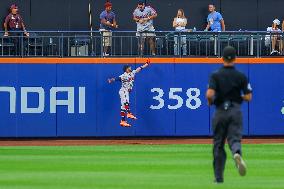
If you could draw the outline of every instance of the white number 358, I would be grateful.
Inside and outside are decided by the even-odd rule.
[[[189,88],[186,93],[187,96],[186,103],[185,102],[187,108],[194,110],[200,107],[202,103],[199,97],[200,95],[200,90],[197,88]],[[175,110],[180,108],[183,106],[184,102],[183,98],[176,93],[182,93],[182,88],[170,88],[169,95],[168,99],[172,100],[177,102],[173,105],[167,105],[168,109],[173,110]],[[159,88],[155,88],[151,89],[151,91],[152,93],[156,93],[157,95],[153,97],[153,100],[157,101],[156,105],[151,105],[150,108],[154,110],[158,110],[163,108],[165,106],[165,102],[163,98],[164,94],[164,93],[163,89]]]

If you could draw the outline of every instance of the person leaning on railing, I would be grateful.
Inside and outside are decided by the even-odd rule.
[[[281,31],[279,27],[280,26],[280,22],[277,18],[273,20],[272,26],[267,28],[267,32],[271,32],[271,34],[265,36],[265,45],[266,47],[270,47],[271,44],[271,46],[272,52],[271,50],[271,55],[277,55],[281,53],[282,53],[283,47],[282,39],[280,34],[279,34]],[[279,48],[276,48],[277,47]]]
[[[101,19],[100,26],[100,30],[102,34],[103,38],[102,40],[103,46],[103,56],[109,56],[109,49],[112,45],[112,30],[119,27],[118,26],[116,20],[116,16],[114,12],[112,10],[112,3],[108,2],[106,2],[105,5],[105,9],[100,15],[100,21]]]
[[[133,15],[133,19],[137,24],[137,32],[136,36],[140,38],[139,41],[139,49],[141,54],[143,53],[144,49],[145,38],[149,43],[150,47],[151,55],[155,56],[155,40],[154,42],[155,36],[155,29],[153,25],[153,18],[154,20],[157,16],[157,12],[150,6],[146,6],[144,0],[139,0],[137,8],[134,10]]]
[[[173,27],[174,27],[176,32],[184,32],[186,31],[187,19],[185,16],[184,11],[183,9],[179,9],[176,16],[173,21]],[[175,35],[174,38],[174,55],[179,55],[179,47],[181,47],[182,47],[182,52],[185,57],[187,54],[187,46],[186,35]],[[179,42],[180,42],[180,46],[179,46]],[[180,36],[180,40],[179,38]]]
[[[221,14],[215,10],[216,8],[214,4],[209,4],[208,9],[210,13],[207,18],[207,26],[205,30],[206,31],[210,31],[208,30],[215,32],[225,31],[225,23],[223,18]]]
[[[9,35],[9,31],[11,31],[10,34],[13,37],[9,39],[12,43],[14,46],[12,49],[14,55],[19,55],[20,51],[21,42],[19,39],[20,36],[22,36],[22,32],[24,32],[24,35],[29,36],[29,34],[26,30],[26,28],[23,19],[19,13],[18,12],[18,6],[15,4],[14,4],[10,6],[10,13],[6,16],[4,24],[5,34],[4,32],[4,37],[8,37]]]
[[[4,26],[5,32],[4,36],[8,36],[9,35],[8,30],[9,28],[9,31],[23,31],[26,36],[29,36],[29,34],[26,30],[25,25],[23,19],[19,13],[18,12],[18,6],[14,4],[10,6],[10,12],[5,19]]]

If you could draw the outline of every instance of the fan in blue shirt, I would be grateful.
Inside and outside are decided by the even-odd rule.
[[[219,12],[215,11],[215,5],[210,4],[209,7],[209,11],[210,13],[207,18],[207,23],[208,23],[206,28],[205,31],[208,31],[210,28],[210,31],[217,32],[221,31],[225,31],[225,25],[224,20],[222,16]]]

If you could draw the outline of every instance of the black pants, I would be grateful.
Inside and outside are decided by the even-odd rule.
[[[223,181],[223,177],[225,168],[226,158],[226,153],[224,148],[226,140],[227,139],[232,154],[239,153],[241,156],[241,147],[242,129],[242,125],[243,125],[241,108],[239,104],[233,104],[235,105],[227,110],[221,108],[217,108],[213,120],[213,137],[214,141],[213,152],[214,159],[213,163],[215,178],[218,181]]]
[[[21,41],[22,43],[21,37],[23,36],[22,33],[22,29],[15,28],[12,28],[9,30],[13,32],[10,33],[10,37],[11,43],[13,43],[14,46],[12,50],[13,51],[12,53],[13,55],[18,56],[21,54],[21,45],[22,47],[21,43],[22,45]]]

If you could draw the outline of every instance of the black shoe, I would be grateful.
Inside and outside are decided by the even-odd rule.
[[[214,182],[216,184],[223,184],[224,182],[224,180],[222,179],[215,179]]]

